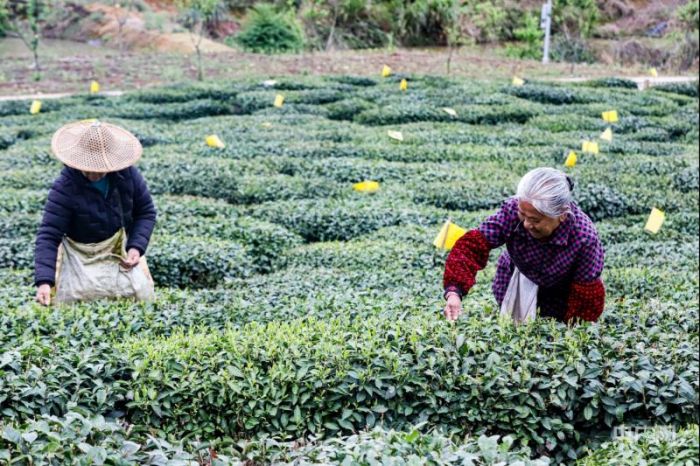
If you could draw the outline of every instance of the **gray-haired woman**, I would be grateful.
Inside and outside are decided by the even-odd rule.
[[[507,249],[499,257],[493,291],[502,313],[512,314],[517,321],[534,317],[535,306],[540,308],[540,315],[567,322],[574,320],[596,321],[604,310],[605,290],[600,277],[604,263],[604,252],[592,220],[572,200],[573,181],[561,171],[550,168],[538,168],[527,173],[519,183],[516,196],[505,201],[500,210],[458,240],[447,259],[444,275],[444,295],[447,300],[445,315],[450,320],[456,319],[462,311],[461,300],[474,284],[477,272],[486,266],[490,250],[505,244]]]

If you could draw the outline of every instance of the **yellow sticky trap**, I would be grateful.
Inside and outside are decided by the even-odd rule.
[[[656,68],[653,67],[649,69],[649,74],[650,76],[655,78],[658,77],[658,72]]]
[[[210,147],[220,148],[224,148],[226,146],[225,145],[217,135],[208,135],[210,136],[206,136],[206,144]]]
[[[446,107],[441,109],[448,114],[453,117],[455,117],[457,116],[457,112],[452,108],[451,108]]]
[[[449,220],[448,219],[443,225],[440,231],[434,240],[433,244],[436,248],[448,250],[448,251],[452,249],[459,238],[461,238],[467,231]]]
[[[582,152],[587,153],[595,154],[599,154],[599,147],[597,142],[589,141],[583,141],[582,146]]]
[[[570,151],[565,161],[564,165],[569,168],[573,168],[576,164],[577,160],[577,156],[575,152],[574,151]]]
[[[283,106],[284,102],[285,99],[283,95],[279,94],[277,95],[276,96],[274,102],[274,106],[278,108],[280,108]]]
[[[389,77],[392,73],[392,71],[390,67],[386,65],[384,65],[381,73],[382,77]]]
[[[100,90],[100,86],[98,82],[93,80],[90,85],[90,92],[91,94],[95,94],[99,92]]]
[[[601,132],[600,139],[610,142],[611,142],[613,138],[613,134],[612,131],[610,127],[608,127],[602,134]]]
[[[648,219],[646,224],[644,230],[650,233],[657,234],[665,220],[665,216],[664,212],[656,208],[653,208]]]
[[[268,122],[264,122],[260,125],[265,128],[270,128],[272,127],[272,123]]]
[[[402,133],[399,131],[388,130],[387,133],[390,138],[400,141],[403,141],[404,139]]]
[[[517,76],[514,76],[512,79],[512,85],[518,87],[520,87],[524,85],[525,83],[525,81],[521,78]]]
[[[378,191],[380,186],[378,182],[374,181],[364,181],[357,183],[353,184],[353,189],[359,192],[372,193]]]
[[[408,87],[408,84],[406,79],[402,79],[399,86],[401,91],[406,91]]]
[[[42,104],[42,102],[38,100],[34,100],[31,105],[30,110],[30,114],[37,114],[40,112]]]
[[[610,110],[612,111],[607,111],[602,113],[602,117],[605,122],[611,123],[615,123],[619,121],[619,119],[618,114],[616,110]]]

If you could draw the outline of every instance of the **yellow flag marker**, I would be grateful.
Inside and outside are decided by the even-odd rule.
[[[518,87],[520,87],[524,85],[525,83],[525,81],[521,78],[517,76],[514,76],[512,79],[512,85]]]
[[[285,99],[283,95],[279,94],[277,94],[274,101],[274,106],[278,108],[280,108],[283,106],[284,102]]]
[[[613,137],[612,129],[609,127],[600,135],[600,139],[610,142],[612,141]]]
[[[577,160],[577,156],[575,152],[574,151],[570,151],[565,161],[565,166],[569,168],[573,168],[576,164]]]
[[[384,65],[381,73],[382,77],[389,77],[392,73],[392,71],[390,67],[386,65]]]
[[[375,181],[365,181],[353,184],[353,189],[359,192],[373,193],[379,190],[379,183]]]
[[[34,100],[31,105],[30,110],[30,114],[37,114],[40,112],[42,104],[42,102],[38,100]]]
[[[93,80],[90,84],[90,93],[93,94],[99,93],[100,89],[100,86],[98,82]]]
[[[599,154],[599,147],[597,142],[589,141],[583,141],[582,146],[582,152],[594,154]]]
[[[225,145],[217,135],[208,135],[210,136],[206,136],[206,144],[210,147],[220,148],[224,148],[226,146]]]
[[[658,72],[656,68],[653,67],[649,69],[649,74],[650,76],[655,78],[658,77]]]
[[[390,138],[400,141],[403,141],[404,139],[402,133],[399,131],[388,130],[387,133]]]
[[[402,79],[399,86],[401,91],[406,91],[408,87],[408,84],[406,79]]]
[[[665,216],[664,212],[656,208],[653,208],[648,219],[644,229],[648,232],[653,234],[657,234],[665,220]]]
[[[457,116],[457,112],[452,108],[444,107],[446,108],[442,108],[442,110],[451,116],[455,117]]]
[[[619,119],[618,114],[616,110],[610,110],[612,111],[607,111],[602,113],[602,116],[603,120],[609,123],[614,123],[619,121]]]
[[[436,248],[451,250],[458,239],[462,237],[466,232],[466,230],[455,224],[449,219],[443,224],[443,225],[439,233],[435,238],[433,243]]]

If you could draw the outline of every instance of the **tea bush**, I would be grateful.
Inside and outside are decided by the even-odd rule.
[[[675,430],[659,428],[648,430],[640,434],[639,438],[625,437],[606,443],[598,450],[575,464],[583,466],[596,466],[614,464],[652,464],[685,465],[697,463],[700,450],[698,443],[698,425],[676,431]]]
[[[434,464],[448,465],[467,464],[474,461],[486,463],[495,462],[533,466],[549,465],[549,460],[544,457],[530,460],[528,450],[518,450],[512,437],[484,436],[469,438],[463,443],[457,443],[439,434],[424,434],[417,430],[402,432],[377,428],[369,432],[323,443],[306,445],[298,449],[293,448],[281,449],[275,442],[267,447],[276,450],[270,459],[276,464],[296,464],[300,465],[321,464],[392,464],[423,463],[427,455]],[[253,442],[251,450],[256,452],[260,447]]]
[[[655,86],[655,90],[669,93],[686,95],[688,96],[697,98],[699,94],[698,95],[698,90],[699,86],[698,81],[693,82],[677,83],[672,83]]]
[[[247,275],[253,269],[253,260],[246,252],[244,247],[239,243],[231,241],[192,237],[191,235],[170,237],[163,235],[153,242],[150,248],[152,259],[148,264],[157,285],[195,288],[206,287],[214,287],[228,279]]]
[[[438,464],[517,462],[536,464],[602,464],[625,457],[665,464],[697,452],[698,374],[698,98],[684,86],[639,91],[623,80],[607,79],[570,86],[533,82],[515,88],[504,83],[394,74],[390,78],[306,77],[170,85],[115,97],[83,96],[45,101],[39,115],[28,115],[28,101],[0,101],[0,462],[19,464],[299,464],[403,461],[430,456]],[[157,288],[155,300],[145,303],[107,301],[46,308],[31,303],[34,238],[50,185],[62,167],[50,153],[51,134],[65,122],[96,117],[124,126],[139,136],[145,150],[138,166],[150,187],[159,216],[147,257]],[[446,218],[470,230],[514,193],[521,175],[538,165],[562,168],[576,181],[575,200],[594,220],[606,253],[606,309],[598,323],[571,327],[544,319],[518,328],[500,320],[491,289],[498,249],[464,301],[465,316],[452,326],[443,320],[441,282],[446,253],[433,248],[433,239]],[[678,436],[655,445],[649,436],[637,442],[608,443],[611,431],[620,425],[678,428]],[[620,112],[612,143],[600,141],[600,154],[581,153],[582,140],[596,140],[607,126],[600,113],[612,109]],[[656,235],[643,231],[651,207],[663,209],[667,220]],[[380,190],[372,194],[353,191],[353,184],[365,180],[380,181]],[[218,134],[225,148],[207,147],[204,137]],[[562,165],[570,149],[579,155],[575,168]],[[388,138],[388,130],[402,131],[403,142]],[[286,97],[281,109],[273,105],[277,93]],[[402,77],[410,81],[407,92],[397,88]]]
[[[639,88],[634,81],[622,78],[600,78],[599,79],[589,80],[584,83],[586,86],[593,87],[616,88],[635,89]]]
[[[476,315],[453,332],[432,316],[388,321],[382,318],[309,320],[263,325],[252,324],[214,338],[200,334],[179,335],[150,342],[140,339],[127,343],[126,350],[137,367],[131,404],[143,417],[137,419],[165,431],[194,429],[201,433],[235,435],[239,432],[265,432],[294,438],[307,432],[348,431],[374,426],[379,419],[393,426],[421,422],[444,426],[470,426],[478,431],[501,431],[514,429],[543,449],[575,455],[574,443],[586,435],[604,432],[616,422],[633,422],[657,416],[668,421],[693,422],[698,393],[691,383],[697,376],[697,368],[689,370],[687,365],[695,356],[695,344],[664,335],[674,334],[644,324],[651,315],[640,310],[641,325],[647,332],[654,331],[660,348],[673,348],[673,354],[635,344],[636,332],[618,327],[584,328],[570,335],[547,323],[515,333],[495,320]],[[627,368],[622,360],[639,361],[638,368]],[[511,365],[511,354],[519,354],[517,369]],[[540,338],[550,334],[554,341],[543,344]],[[249,360],[265,361],[263,365],[247,366]],[[538,350],[532,350],[533,341],[540,341]],[[696,328],[697,319],[688,329]]]

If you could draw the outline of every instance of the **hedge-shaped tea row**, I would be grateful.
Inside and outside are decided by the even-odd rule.
[[[324,442],[311,442],[305,445],[268,440],[243,442],[233,447],[227,440],[199,443],[172,443],[160,438],[151,437],[143,440],[126,431],[123,425],[99,416],[89,417],[76,412],[69,413],[64,417],[46,416],[22,426],[0,423],[3,434],[0,444],[0,458],[19,466],[35,464],[61,465],[70,464],[116,464],[123,466],[169,462],[196,465],[203,461],[212,466],[240,465],[242,461],[297,465],[346,464],[385,464],[389,462],[422,462],[428,454],[433,463],[443,465],[459,465],[475,461],[487,463],[518,464],[524,466],[545,466],[551,464],[548,457],[531,460],[529,449],[515,447],[514,437],[482,436],[459,443],[437,433],[421,433],[418,429],[405,432],[376,428],[369,432]],[[676,431],[658,428],[645,431],[639,438],[625,437],[611,441],[576,462],[577,466],[600,466],[614,463],[631,464],[693,465],[698,456],[698,427],[696,425]]]
[[[572,331],[545,321],[516,330],[485,316],[473,317],[457,326],[457,333],[434,316],[401,319],[371,318],[353,321],[342,318],[320,321],[312,319],[264,326],[253,324],[218,335],[191,334],[150,341],[139,338],[123,346],[134,365],[133,400],[128,405],[136,423],[154,426],[165,432],[194,432],[209,436],[268,432],[296,437],[302,434],[356,430],[382,422],[394,426],[429,420],[430,424],[497,432],[517,431],[527,440],[554,453],[575,455],[585,433],[601,433],[618,423],[659,421],[673,423],[697,422],[698,386],[697,342],[686,340],[698,328],[694,311],[676,313],[677,325],[664,318],[665,331],[653,326],[654,345],[639,345],[639,331],[650,332],[645,323],[653,315],[639,310],[640,328],[636,332],[608,326],[581,327]],[[512,363],[512,354],[518,354],[518,365]]]
[[[686,428],[678,429],[660,427],[635,430],[633,426],[629,426],[625,436],[605,443],[599,448],[577,462],[576,466],[605,466],[613,464],[628,465],[654,464],[683,466],[697,464],[700,453],[700,447],[698,438],[699,432],[697,424]],[[635,439],[634,434],[640,436]]]
[[[209,442],[183,442],[173,443],[161,438],[151,437],[144,439],[134,435],[119,423],[99,416],[90,416],[75,410],[63,417],[45,416],[24,425],[0,422],[3,435],[0,441],[0,459],[17,466],[44,465],[112,464],[122,466],[136,466],[146,464],[159,464],[195,466],[204,463],[213,466],[237,466],[251,462],[281,465],[355,464],[421,461],[428,454],[437,465],[462,465],[466,462],[481,461],[490,463],[501,461],[524,466],[545,466],[551,463],[544,457],[531,461],[529,449],[515,446],[513,437],[482,436],[457,443],[442,435],[435,433],[424,434],[417,430],[402,432],[377,428],[367,433],[338,440],[307,444],[300,449],[298,445],[273,440],[249,441],[233,445],[231,439],[217,440]]]
[[[113,420],[107,420],[101,415],[93,416],[81,409],[77,408],[62,417],[44,415],[33,421],[23,425],[18,425],[6,420],[0,421],[0,429],[2,433],[0,440],[0,459],[17,466],[45,465],[50,466],[79,465],[101,465],[136,466],[146,464],[175,464],[193,466],[200,464],[200,460],[206,459],[211,466],[220,466],[238,464],[227,457],[213,458],[207,446],[174,444],[159,438],[137,438],[129,432],[125,426]]]
[[[31,314],[21,308],[3,315],[3,344],[4,348],[3,366],[6,376],[3,380],[2,390],[5,400],[1,406],[6,415],[25,417],[37,412],[59,414],[65,411],[72,399],[95,412],[109,413],[124,410],[123,404],[132,389],[122,382],[132,369],[131,358],[126,358],[116,351],[111,339],[118,342],[129,336],[140,339],[147,335],[168,335],[178,328],[196,328],[200,326],[222,329],[230,323],[250,321],[252,311],[264,320],[280,318],[283,314],[272,316],[255,311],[261,307],[240,308],[235,297],[227,298],[226,294],[206,292],[184,297],[174,294],[154,303],[127,307],[118,303],[107,303],[54,310],[37,307]],[[694,343],[683,344],[684,335],[697,335],[697,317],[690,308],[685,315],[667,302],[641,309],[638,305],[605,313],[603,321],[611,323],[589,337],[597,341],[599,336],[604,335],[601,352],[609,351],[609,366],[623,360],[640,361],[636,367],[651,371],[660,370],[667,360],[659,362],[656,348],[670,358],[683,354],[676,367],[678,375],[683,368],[692,371],[687,379],[692,381],[697,372],[697,359],[692,350]],[[337,313],[350,315],[359,310],[349,301],[345,307],[333,302],[339,298],[321,292],[324,299],[315,302],[310,309],[311,301],[298,301],[297,316],[310,313],[326,319]],[[397,310],[403,305],[400,300],[395,303],[379,300],[381,293],[366,301],[363,319],[385,309],[388,314],[376,319],[391,322],[397,318]],[[477,312],[468,323],[467,340],[477,342],[490,338],[498,324],[486,318],[490,323],[482,328],[479,323],[485,317]],[[435,314],[427,314],[418,327],[428,325],[422,332],[431,336],[426,344],[444,344],[444,331],[432,325],[442,322]],[[674,398],[680,395],[672,390],[682,390],[683,383],[677,380],[674,388],[658,396],[671,399],[668,409],[674,413]],[[314,338],[316,326],[299,323],[298,333]],[[410,353],[380,339],[372,348],[389,347],[398,354]],[[358,341],[358,348],[367,348],[362,339],[366,332],[356,327],[357,335],[347,341]],[[544,338],[553,330],[544,325],[535,331],[536,338]],[[565,338],[561,335],[554,335],[555,341],[576,341],[582,337],[578,333],[575,338]],[[253,296],[262,295],[261,305],[271,294],[249,289]],[[382,334],[383,324],[378,323],[378,335],[395,335],[390,327]],[[289,342],[276,333],[269,338],[285,345]],[[326,328],[324,339],[335,333],[336,328]],[[472,382],[455,380],[464,388],[472,386]],[[691,300],[697,287],[697,283],[684,299]],[[617,345],[628,346],[629,350],[623,354]],[[539,349],[541,344],[530,341],[526,344]],[[610,389],[606,389],[609,396],[619,397],[625,390],[610,395]],[[309,351],[324,347],[321,341],[317,343]],[[518,348],[501,348],[497,352],[504,353]],[[84,341],[76,340],[76,334],[88,337]],[[246,361],[260,360],[251,353]],[[541,360],[532,360],[533,366],[540,367]],[[633,346],[641,341],[648,342],[644,347]],[[72,387],[77,383],[82,388],[77,393]],[[245,335],[259,334],[262,330],[256,332],[244,331]],[[659,409],[658,406],[647,406],[642,410]],[[659,282],[668,281],[668,277],[659,276]],[[16,341],[27,342],[17,349]],[[382,352],[383,357],[393,360],[391,355]],[[348,279],[351,274],[343,272],[343,278]],[[95,347],[95,339],[104,341]],[[565,369],[551,366],[552,371]],[[173,340],[172,346],[183,346]],[[450,364],[441,359],[444,368]],[[351,328],[341,322],[341,328]],[[406,327],[416,327],[405,322]],[[432,349],[424,355],[435,353]],[[37,382],[42,389],[36,390]],[[314,281],[314,286],[323,281]],[[301,294],[308,299],[308,293]]]

